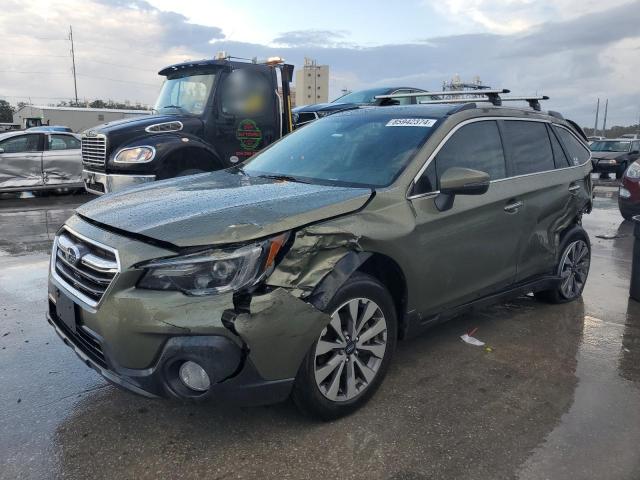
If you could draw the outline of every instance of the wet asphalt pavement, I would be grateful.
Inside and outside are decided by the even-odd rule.
[[[640,479],[640,304],[628,298],[633,226],[618,214],[614,188],[599,188],[593,213],[583,220],[593,244],[591,272],[582,301],[560,306],[541,304],[529,296],[439,325],[421,338],[401,343],[387,377],[378,393],[364,409],[345,419],[329,423],[314,422],[301,415],[291,403],[254,408],[213,405],[190,405],[141,398],[110,386],[84,364],[62,343],[45,321],[48,250],[56,229],[86,197],[82,195],[25,199],[0,198],[0,479],[31,478],[154,478],[431,479]],[[492,352],[463,343],[458,336],[477,326],[476,336],[492,347]]]

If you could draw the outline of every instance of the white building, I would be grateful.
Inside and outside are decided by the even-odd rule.
[[[43,125],[57,125],[70,127],[75,132],[80,132],[84,130],[106,122],[145,115],[149,115],[152,111],[144,110],[106,109],[73,107],[37,106],[27,105],[15,112],[13,116],[13,124],[20,124],[20,128],[26,128]]]
[[[302,68],[295,71],[295,104],[298,106],[328,102],[329,92],[329,65],[317,65],[316,61],[305,57],[305,62]]]

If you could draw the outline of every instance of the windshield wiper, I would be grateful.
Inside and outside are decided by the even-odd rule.
[[[185,110],[183,107],[176,105],[166,105],[159,108],[163,109],[168,108],[172,108],[177,109],[181,111],[186,112],[186,108]]]
[[[295,182],[300,183],[306,183],[306,184],[310,183],[310,182],[302,180],[293,176],[288,175],[272,174],[260,174],[262,175],[258,175],[258,177],[278,180]]]

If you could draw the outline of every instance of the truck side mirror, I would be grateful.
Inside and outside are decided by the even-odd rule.
[[[465,168],[457,167],[453,167],[446,170],[440,178],[440,193],[435,199],[435,204],[439,211],[444,211],[452,208],[455,196],[458,195],[480,195],[486,193],[490,184],[490,176],[486,172]]]

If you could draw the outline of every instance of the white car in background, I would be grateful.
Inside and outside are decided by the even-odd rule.
[[[27,131],[0,133],[0,193],[23,191],[34,191],[50,189],[83,188],[83,182],[81,177],[82,171],[81,145],[79,135],[67,132]]]

